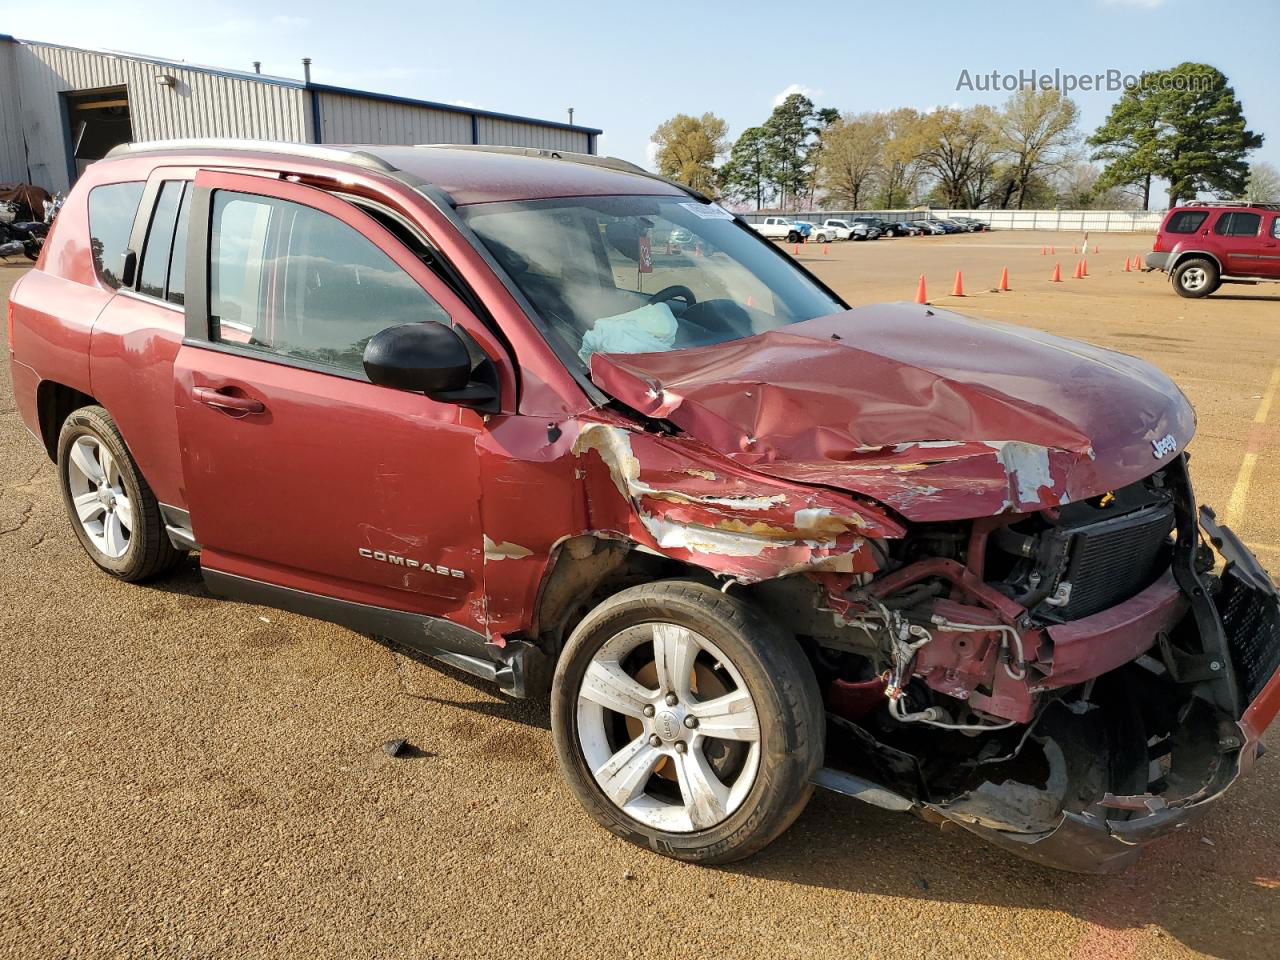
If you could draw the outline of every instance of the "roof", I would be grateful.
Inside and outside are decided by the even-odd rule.
[[[391,175],[404,174],[445,191],[456,205],[565,197],[624,195],[699,196],[696,192],[617,158],[531,148],[460,145],[317,145],[286,142],[221,139],[192,139],[188,140],[150,141],[116,147],[108,153],[108,159],[154,154],[200,158],[230,155],[303,158],[355,167]]]
[[[116,50],[79,47],[42,41],[23,39],[0,33],[0,42],[6,41],[19,44],[54,48],[120,58],[167,67],[255,82],[355,97],[365,99],[416,106],[441,111],[535,125],[575,132],[594,137],[604,132],[601,129],[555,121],[369,91],[326,84],[308,83],[302,80],[241,70],[196,64],[184,61]]]

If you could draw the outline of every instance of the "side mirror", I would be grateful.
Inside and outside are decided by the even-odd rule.
[[[460,336],[449,327],[437,322],[417,322],[390,327],[374,335],[367,344],[363,356],[364,369],[371,383],[397,389],[419,392],[445,402],[459,402],[467,398],[448,395],[468,392],[472,362]]]

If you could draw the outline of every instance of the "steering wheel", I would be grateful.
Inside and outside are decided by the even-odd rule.
[[[656,304],[674,299],[682,299],[690,306],[697,303],[696,295],[686,286],[682,285],[671,285],[660,290],[652,295],[649,299],[649,304]]]

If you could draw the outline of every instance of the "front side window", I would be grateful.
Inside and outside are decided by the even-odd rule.
[[[474,204],[458,208],[459,212],[542,317],[566,354],[574,354],[586,365],[594,353],[660,352],[738,339],[843,310],[844,306],[758,236],[718,207],[679,197],[616,196]]]
[[[88,199],[89,228],[92,254],[96,272],[104,284],[116,290],[122,285],[122,274],[131,231],[145,185],[141,181],[101,185],[91,190]]]
[[[1165,229],[1167,233],[1184,234],[1192,234],[1199,230],[1207,218],[1208,214],[1202,211],[1180,211],[1171,215]]]
[[[1215,233],[1225,236],[1254,237],[1258,235],[1262,217],[1257,213],[1234,212],[1232,213],[1225,213],[1220,216],[1214,228]]]
[[[451,322],[447,312],[385,253],[352,227],[320,210],[281,200],[218,190],[213,197],[209,264],[211,339],[363,375],[362,354],[369,339],[385,328],[421,321]]]

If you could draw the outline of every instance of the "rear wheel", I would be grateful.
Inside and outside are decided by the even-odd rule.
[[[754,608],[703,584],[668,580],[631,588],[602,603],[575,629],[558,664],[552,691],[552,728],[562,771],[581,803],[598,823],[625,839],[677,859],[708,864],[736,861],[763,848],[789,826],[807,803],[823,753],[825,731],[822,704],[815,677],[797,644]]]
[[[792,231],[787,234],[787,242],[792,243],[796,243],[800,242],[800,237],[799,233],[795,231]]]
[[[1181,296],[1188,298],[1202,298],[1212,293],[1220,285],[1218,267],[1210,260],[1199,257],[1182,261],[1174,270],[1171,278],[1175,291]]]
[[[134,582],[152,578],[170,570],[186,554],[174,548],[166,533],[157,500],[138,469],[110,415],[101,406],[88,406],[74,411],[63,424],[58,441],[58,472],[64,502],[74,530],[89,557],[103,570],[123,580]]]

